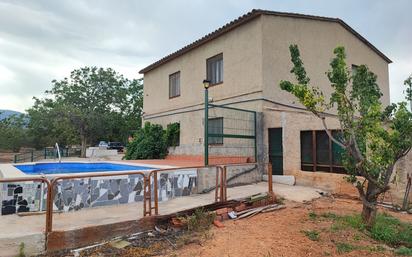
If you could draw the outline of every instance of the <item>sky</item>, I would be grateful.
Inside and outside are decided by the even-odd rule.
[[[67,77],[73,69],[86,66],[110,67],[131,79],[140,77],[139,70],[168,54],[175,51],[253,9],[263,9],[316,15],[341,18],[373,44],[393,61],[389,66],[391,101],[396,102],[403,100],[403,80],[412,73],[412,19],[410,15],[412,0],[347,0],[343,1],[323,0],[270,0],[164,0],[150,1],[130,0],[112,1],[106,0],[39,0],[35,1],[23,0],[0,0],[0,109],[25,110],[33,104],[32,96],[41,97],[46,89],[50,89],[52,80]]]

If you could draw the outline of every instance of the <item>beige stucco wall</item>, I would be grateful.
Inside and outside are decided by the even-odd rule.
[[[320,172],[305,172],[300,170],[300,130],[319,130],[324,129],[319,119],[308,113],[278,105],[274,102],[298,106],[294,97],[280,90],[279,83],[281,79],[294,79],[290,72],[292,65],[288,48],[290,44],[298,44],[307,71],[313,85],[319,86],[326,94],[331,92],[330,84],[325,74],[333,57],[333,49],[340,44],[346,47],[348,66],[366,64],[378,77],[378,82],[384,95],[382,100],[385,105],[389,103],[389,90],[388,63],[351,33],[337,23],[313,20],[264,15],[235,29],[145,74],[144,101],[144,120],[165,125],[174,122],[181,122],[181,139],[179,147],[171,149],[171,154],[203,155],[203,123],[204,119],[203,100],[203,88],[201,82],[206,76],[206,59],[223,52],[224,66],[224,83],[210,88],[209,95],[215,104],[223,104],[233,102],[241,102],[230,106],[263,112],[263,120],[259,131],[263,136],[263,162],[268,162],[268,128],[283,127],[283,156],[284,174],[295,175],[298,184],[312,186],[344,194],[356,194],[354,187],[343,179],[343,175]],[[181,71],[181,97],[168,99],[168,75],[177,71]],[[330,129],[339,128],[336,118],[328,118],[327,122]]]
[[[144,104],[143,109],[146,114],[152,114],[177,108],[203,103],[204,98],[202,81],[206,78],[206,59],[223,52],[223,62],[224,68],[223,83],[210,88],[210,95],[216,100],[240,95],[261,90],[262,81],[261,66],[262,64],[260,18],[258,18],[233,30],[177,58],[172,60],[157,68],[144,74]],[[180,70],[181,96],[169,100],[169,75]]]
[[[264,15],[262,19],[262,39],[263,57],[262,61],[263,73],[263,95],[271,100],[288,104],[295,104],[296,100],[292,95],[279,89],[279,82],[282,80],[293,80],[293,75],[289,73],[293,66],[290,60],[289,46],[297,43],[307,72],[311,80],[311,84],[317,86],[325,93],[330,94],[331,90],[330,84],[325,73],[330,67],[329,63],[334,56],[333,51],[336,46],[344,46],[347,54],[347,64],[350,69],[352,64],[358,65],[365,64],[378,76],[378,83],[383,93],[382,102],[387,106],[390,100],[389,95],[388,63],[384,60],[375,52],[351,33],[344,28],[338,23],[314,20]]]

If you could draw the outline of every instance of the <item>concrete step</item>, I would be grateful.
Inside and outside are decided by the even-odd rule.
[[[296,184],[296,180],[294,176],[286,175],[272,175],[272,179],[273,183],[277,183],[282,184],[294,186]],[[268,177],[267,175],[263,175],[263,179],[264,181],[268,181]]]

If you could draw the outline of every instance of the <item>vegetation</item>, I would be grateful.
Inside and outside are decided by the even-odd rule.
[[[131,131],[140,127],[143,97],[142,89],[143,85],[142,80],[128,80],[110,68],[106,69],[94,67],[84,67],[71,72],[70,77],[59,81],[52,80],[52,89],[45,92],[46,96],[41,99],[35,98],[35,105],[27,111],[30,117],[29,128],[33,137],[37,139],[36,146],[49,145],[57,141],[61,144],[69,144],[80,143],[82,147],[81,157],[85,157],[86,145],[95,143],[100,139],[125,142]]]
[[[410,151],[412,144],[412,113],[408,111],[406,102],[389,105],[385,109],[380,100],[382,94],[377,83],[377,76],[364,65],[357,66],[356,72],[351,72],[345,63],[346,55],[344,47],[337,47],[334,51],[335,56],[330,63],[331,69],[326,73],[333,91],[328,102],[318,87],[311,85],[300,56],[298,45],[291,45],[290,50],[293,67],[291,71],[296,77],[297,83],[286,81],[279,82],[281,89],[293,94],[306,108],[322,121],[326,132],[334,143],[344,149],[343,164],[349,175],[346,179],[355,184],[363,203],[362,219],[367,228],[373,228],[376,218],[378,197],[389,189],[389,184],[396,162]],[[333,136],[327,126],[325,112],[334,108],[337,110],[337,118],[340,124],[340,136]],[[410,87],[407,92],[407,100],[412,101],[411,83],[407,84],[410,78],[404,84]]]
[[[11,150],[14,152],[18,152],[22,146],[27,146],[29,141],[26,125],[26,119],[25,115],[12,115],[0,120],[0,149],[7,150]]]
[[[125,159],[131,160],[132,159],[160,159],[165,157],[167,153],[167,147],[166,140],[162,126],[157,124],[153,124],[146,122],[143,128],[139,129],[136,133],[132,142],[129,143],[125,156]]]
[[[395,254],[397,255],[404,256],[412,256],[412,248],[408,248],[403,246],[395,250]]]
[[[146,122],[143,128],[137,130],[134,136],[133,141],[129,143],[125,156],[125,159],[131,160],[132,159],[160,159],[164,158],[167,154],[167,148],[170,146],[175,146],[179,145],[180,126],[179,123],[172,123],[168,125],[165,131],[162,126],[157,124],[153,124]]]
[[[22,241],[22,243],[20,243],[19,248],[19,253],[17,257],[23,257],[27,256],[25,254],[25,245]]]
[[[315,241],[319,241],[320,237],[320,235],[318,231],[314,230],[305,230],[303,231],[302,231],[310,240]]]
[[[183,218],[184,223],[188,224],[187,225],[187,229],[190,231],[200,232],[209,229],[216,217],[215,213],[206,211],[202,208],[199,208],[195,210],[195,211],[192,215],[188,216],[185,218]]]

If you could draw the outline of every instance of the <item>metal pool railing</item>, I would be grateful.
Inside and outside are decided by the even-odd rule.
[[[45,230],[46,234],[52,231],[52,225],[51,221],[52,217],[52,213],[47,211],[51,209],[52,209],[52,204],[51,206],[52,201],[50,201],[52,192],[51,184],[49,180],[47,178],[41,177],[26,177],[22,178],[18,178],[0,179],[0,183],[9,183],[30,182],[38,182],[43,183],[47,185],[46,208],[46,217]]]
[[[163,173],[170,173],[175,171],[196,170],[197,173],[199,169],[207,169],[211,173],[215,170],[216,177],[212,179],[208,178],[211,183],[208,192],[215,191],[214,200],[216,202],[223,202],[227,201],[227,193],[228,181],[227,177],[228,173],[228,168],[232,167],[248,165],[248,166],[253,165],[257,168],[257,163],[242,163],[240,164],[214,165],[210,166],[198,166],[158,169],[146,172],[138,171],[116,172],[109,172],[89,174],[71,175],[64,175],[56,177],[50,180],[44,177],[34,177],[16,178],[0,179],[0,183],[36,182],[40,182],[47,185],[46,207],[46,216],[45,231],[46,243],[49,234],[53,232],[53,205],[58,183],[62,181],[80,179],[103,178],[137,175],[143,177],[143,216],[151,216],[154,209],[154,215],[159,215],[159,188],[158,188],[160,176]],[[269,166],[268,173],[268,193],[273,195],[271,170]]]
[[[223,179],[223,170],[221,166],[215,165],[209,166],[197,166],[183,167],[163,169],[154,170],[150,172],[148,176],[149,187],[152,180],[153,180],[153,195],[154,204],[153,208],[151,200],[148,204],[148,210],[149,210],[146,214],[150,216],[152,215],[152,211],[154,209],[155,215],[159,215],[159,192],[158,185],[159,173],[169,172],[173,172],[181,170],[199,169],[212,168],[216,168],[216,176],[214,188],[215,192],[215,202],[222,201],[223,186],[223,182],[221,179],[219,182],[219,177]]]

